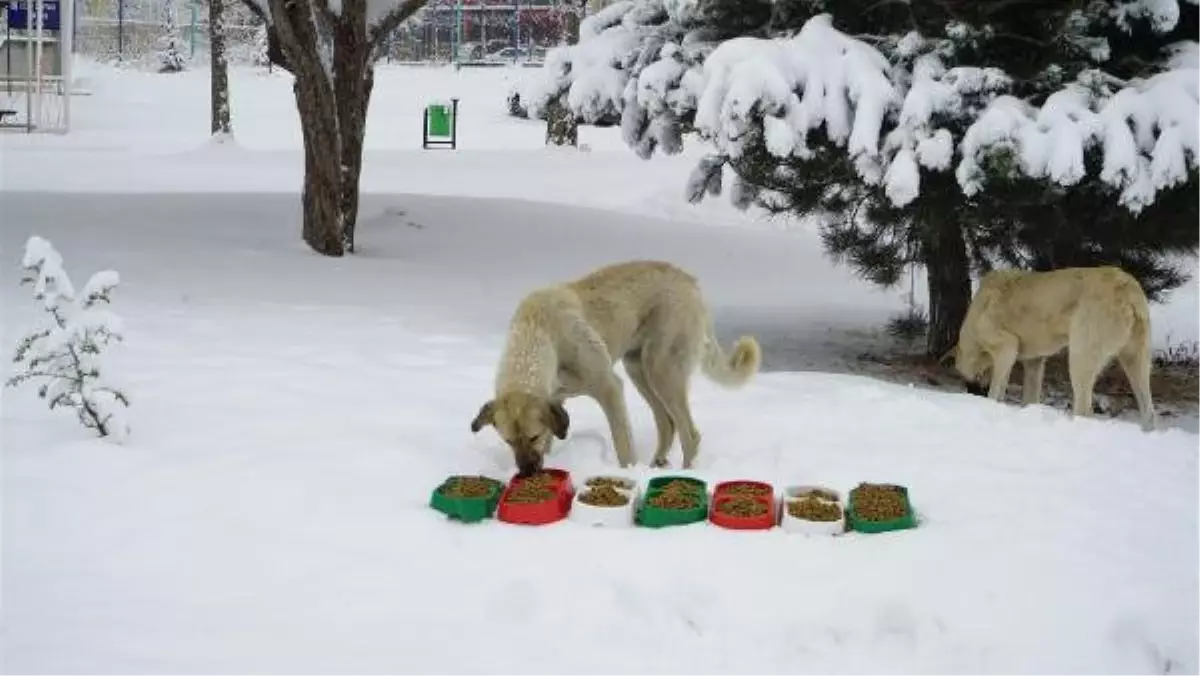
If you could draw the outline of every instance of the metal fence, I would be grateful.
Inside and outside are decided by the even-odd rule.
[[[437,63],[456,62],[466,65],[540,64],[547,49],[560,43],[566,34],[566,26],[577,6],[557,0],[434,0],[395,32],[385,45],[384,56],[388,61]],[[162,49],[168,34],[174,35],[177,48],[188,61],[208,61],[208,7],[199,0],[80,0],[76,5],[75,52],[103,61],[152,63]],[[227,2],[226,35],[231,63],[254,63],[262,47],[262,28],[256,16],[238,1]]]

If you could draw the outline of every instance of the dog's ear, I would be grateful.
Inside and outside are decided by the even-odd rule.
[[[486,425],[493,425],[493,415],[495,403],[493,399],[482,405],[471,424],[471,430],[474,434],[478,432]]]
[[[566,438],[570,422],[569,415],[561,403],[555,402],[551,402],[548,407],[549,416],[548,424],[555,436],[561,440]]]

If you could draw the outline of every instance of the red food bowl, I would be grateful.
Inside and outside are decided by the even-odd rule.
[[[737,480],[722,482],[716,485],[710,513],[710,521],[716,525],[727,529],[748,530],[769,529],[776,525],[776,513],[773,487],[769,484],[755,481]],[[718,511],[718,507],[723,503],[739,497],[749,497],[766,506],[766,510],[762,515],[743,517],[730,515]],[[762,492],[758,494],[740,495],[736,492],[736,487],[745,485],[753,486]]]
[[[502,521],[515,524],[536,525],[548,524],[565,518],[570,510],[574,494],[568,471],[557,469],[544,469],[543,472],[554,475],[550,487],[555,495],[538,503],[515,503],[509,501],[509,495],[523,483],[523,478],[514,476],[501,495],[497,511],[497,518]]]

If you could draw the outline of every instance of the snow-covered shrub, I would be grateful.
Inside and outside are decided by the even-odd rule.
[[[33,329],[20,340],[14,358],[18,368],[6,384],[13,388],[29,381],[39,381],[38,396],[48,401],[51,409],[63,407],[74,409],[83,426],[95,430],[100,435],[122,440],[129,432],[126,411],[129,403],[125,394],[111,385],[104,375],[103,353],[110,343],[122,340],[120,319],[108,309],[111,294],[119,282],[118,274],[111,270],[95,272],[78,295],[63,267],[62,257],[48,240],[33,235],[27,242],[22,263],[25,274],[21,283],[33,286],[34,295],[50,318],[45,325]]]
[[[186,67],[186,59],[183,55],[183,45],[180,33],[176,24],[173,6],[169,2],[164,8],[163,33],[158,42],[157,58],[159,73],[173,73],[183,71]]]

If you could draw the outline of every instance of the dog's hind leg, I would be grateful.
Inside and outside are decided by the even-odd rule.
[[[667,457],[676,433],[674,423],[665,408],[662,402],[649,383],[640,355],[636,356],[627,356],[622,360],[627,373],[638,391],[649,406],[653,414],[658,437],[656,449],[651,466],[660,467],[667,467]]]
[[[1150,381],[1151,363],[1150,351],[1147,345],[1136,344],[1132,339],[1122,351],[1118,353],[1117,359],[1128,379],[1137,404],[1143,429],[1149,431],[1155,428],[1155,415],[1152,402]]]
[[[681,443],[684,469],[691,468],[698,453],[700,435],[692,419],[688,398],[688,377],[694,365],[685,363],[678,356],[662,353],[643,356],[650,359],[645,365],[648,371],[649,381],[653,389],[659,396],[667,412],[673,421]]]
[[[1022,360],[1023,382],[1022,400],[1024,405],[1038,404],[1041,400],[1045,363],[1045,357],[1039,357],[1030,359]]]

